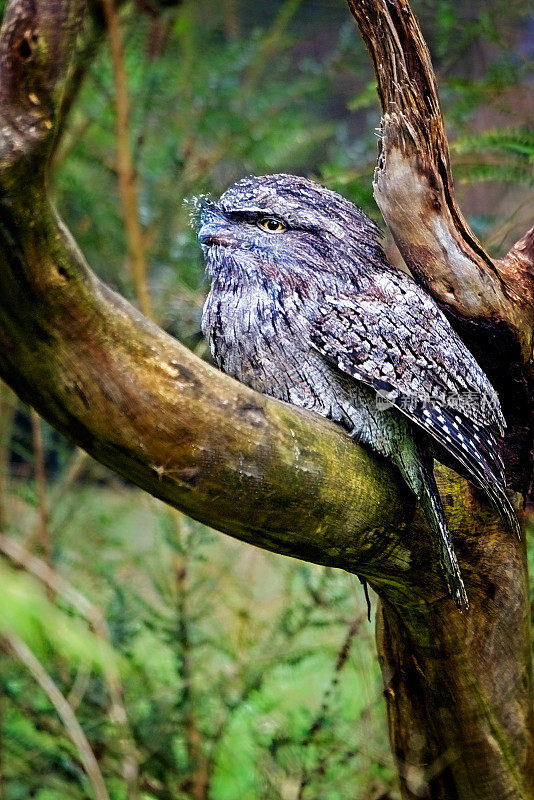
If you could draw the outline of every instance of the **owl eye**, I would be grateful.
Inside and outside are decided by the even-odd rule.
[[[273,217],[264,217],[257,220],[257,225],[264,230],[268,231],[270,233],[278,233],[288,228],[281,220]]]

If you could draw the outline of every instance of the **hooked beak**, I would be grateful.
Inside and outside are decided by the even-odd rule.
[[[226,247],[229,246],[237,246],[238,243],[234,236],[230,233],[223,222],[218,222],[213,220],[202,223],[198,233],[198,239],[201,245],[205,247],[220,246]]]
[[[197,208],[200,213],[198,217],[200,223],[200,227],[197,234],[200,245],[204,248],[208,248],[216,246],[228,247],[232,246],[235,247],[240,245],[231,229],[231,224],[222,212],[218,204],[205,195],[197,199]]]

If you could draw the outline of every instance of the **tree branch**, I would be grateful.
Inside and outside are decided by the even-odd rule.
[[[448,146],[429,52],[418,24],[406,0],[348,0],[349,7],[357,22],[374,64],[382,110],[379,155],[374,184],[376,200],[406,262],[421,284],[452,313],[469,320],[504,321],[518,339],[525,362],[530,362],[534,316],[534,276],[531,271],[507,269],[505,263],[491,260],[469,227],[455,201]]]
[[[259,395],[205,364],[101,283],[87,270],[77,250],[39,191],[32,189],[30,203],[26,192],[23,206],[3,204],[0,225],[0,291],[7,301],[0,310],[0,371],[23,399],[33,404],[48,421],[97,459],[160,498],[208,524],[259,545],[323,563],[357,569],[364,564],[355,542],[370,530],[396,530],[402,493],[391,470],[351,443],[341,430],[321,419]],[[346,496],[339,496],[338,458],[346,468]]]
[[[433,296],[488,375],[498,392],[508,426],[503,453],[510,487],[525,494],[529,494],[534,463],[534,448],[532,418],[534,406],[534,361],[533,357],[534,303],[534,271],[532,267],[532,232],[528,233],[503,260],[492,260],[470,229],[455,202],[448,147],[430,55],[418,24],[406,0],[348,0],[349,7],[358,24],[374,65],[382,111],[378,160],[374,182],[375,197],[407,265],[418,282]]]

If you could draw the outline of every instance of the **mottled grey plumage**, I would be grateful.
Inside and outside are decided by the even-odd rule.
[[[205,199],[200,201],[200,237],[211,285],[201,324],[219,368],[256,390],[316,412],[343,425],[356,438],[392,460],[420,500],[429,521],[451,592],[460,608],[467,608],[467,600],[432,469],[432,456],[451,462],[486,492],[512,527],[518,528],[516,518],[504,490],[504,479],[497,441],[505,426],[496,392],[437,306],[411,278],[387,264],[376,225],[345,198],[304,178],[286,175],[244,178],[225,192],[218,203]]]

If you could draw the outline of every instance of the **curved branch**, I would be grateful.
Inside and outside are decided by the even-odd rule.
[[[469,227],[455,201],[448,147],[430,55],[419,26],[406,0],[348,0],[349,7],[357,22],[374,64],[382,110],[380,149],[374,183],[376,200],[409,268],[430,293],[451,312],[468,320],[505,321],[520,342],[524,360],[530,363],[534,314],[534,277],[531,271],[507,269],[505,264],[491,259]]]
[[[415,510],[390,467],[349,441],[343,432],[325,420],[254,393],[201,361],[98,280],[87,267],[73,240],[49,204],[42,164],[55,137],[54,126],[34,123],[36,118],[57,123],[66,66],[64,55],[75,38],[80,5],[51,0],[31,4],[25,0],[14,0],[2,29],[0,75],[9,74],[0,101],[5,146],[0,152],[0,375],[55,427],[97,459],[147,491],[213,527],[257,545],[316,562],[345,568],[390,586],[394,595],[415,603],[446,595],[444,581],[427,545],[420,547],[422,521],[398,538]],[[470,494],[466,483],[458,482],[459,525],[465,527]],[[343,492],[339,491],[339,463],[343,463]],[[27,98],[21,87],[32,87],[32,98]],[[30,39],[33,50],[21,45]]]
[[[212,526],[257,545],[321,563],[367,572],[377,569],[374,559],[384,560],[384,553],[373,553],[369,531],[377,544],[383,532],[397,538],[396,528],[404,516],[398,509],[406,504],[391,469],[356,446],[333,424],[253,392],[207,365],[99,281],[89,270],[39,188],[26,189],[23,205],[3,200],[0,217],[0,305],[0,373],[24,400],[32,404],[51,424],[103,463],[156,496]],[[344,464],[344,491],[340,494],[338,464]],[[414,511],[407,503],[406,522]]]

